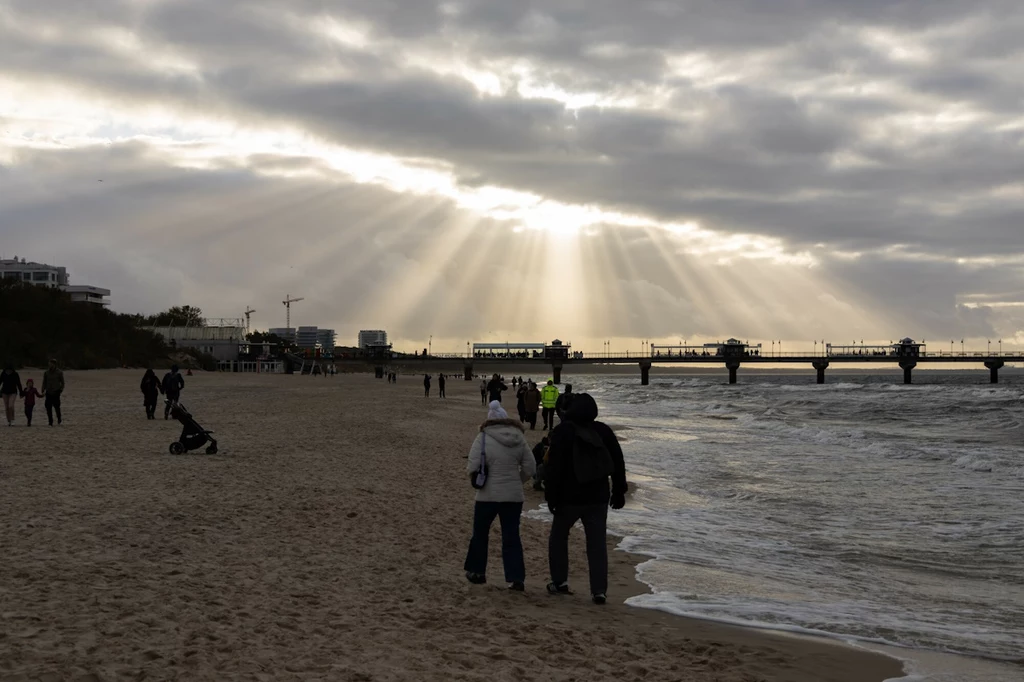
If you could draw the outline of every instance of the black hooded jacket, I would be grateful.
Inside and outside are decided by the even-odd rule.
[[[596,402],[588,393],[575,395],[565,414],[565,420],[551,432],[548,462],[545,468],[545,497],[548,503],[556,506],[561,505],[607,504],[613,494],[624,495],[628,488],[622,450],[612,429],[602,422],[596,420],[598,409]],[[607,478],[584,484],[577,481],[572,462],[576,424],[591,428],[600,436],[612,459],[611,488]]]

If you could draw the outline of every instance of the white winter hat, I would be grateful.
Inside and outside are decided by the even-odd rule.
[[[507,419],[508,417],[507,412],[502,408],[501,403],[496,400],[490,402],[488,406],[488,420]]]

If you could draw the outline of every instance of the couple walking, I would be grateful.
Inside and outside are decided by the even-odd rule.
[[[55,414],[58,424],[62,424],[61,397],[65,387],[65,381],[63,371],[59,369],[56,360],[51,360],[47,370],[43,373],[42,390],[41,394],[35,387],[32,379],[28,379],[23,387],[18,373],[11,364],[7,364],[0,374],[0,394],[3,400],[8,426],[14,426],[15,404],[18,397],[24,397],[24,409],[28,427],[31,425],[36,398],[43,398],[49,424],[53,426]]]
[[[544,471],[545,497],[553,517],[548,548],[550,579],[546,589],[553,594],[571,594],[568,582],[568,537],[577,520],[582,520],[585,532],[591,595],[595,604],[604,604],[606,600],[608,567],[606,529],[608,508],[622,509],[627,485],[622,450],[611,428],[597,420],[598,406],[589,394],[578,394],[565,414],[566,419],[550,433],[550,446]],[[519,527],[524,499],[523,484],[531,479],[536,470],[535,460],[525,438],[523,424],[510,418],[496,401],[489,404],[488,416],[470,450],[467,469],[472,481],[483,467],[486,472],[486,483],[477,491],[472,536],[464,567],[468,581],[478,584],[486,583],[486,574],[489,530],[496,516],[500,519],[502,538],[502,556],[505,578],[510,590],[525,590],[525,565]]]

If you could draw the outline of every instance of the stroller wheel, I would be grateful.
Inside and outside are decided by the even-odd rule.
[[[218,451],[216,444],[210,444],[206,449],[206,454],[216,454]]]
[[[180,442],[176,441],[170,444],[169,449],[170,453],[175,455],[179,455],[184,453],[184,446]]]

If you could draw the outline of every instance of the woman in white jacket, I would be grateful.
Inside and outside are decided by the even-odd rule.
[[[487,473],[485,485],[477,491],[474,514],[473,531],[464,567],[467,579],[472,583],[481,584],[486,582],[489,530],[496,516],[500,519],[502,538],[502,555],[505,578],[512,590],[521,591],[525,589],[525,566],[519,530],[524,497],[523,486],[535,473],[535,461],[526,440],[522,423],[509,417],[498,401],[492,401],[489,405],[488,418],[481,426],[468,457],[467,472],[473,476],[480,468],[481,460],[485,460]]]

